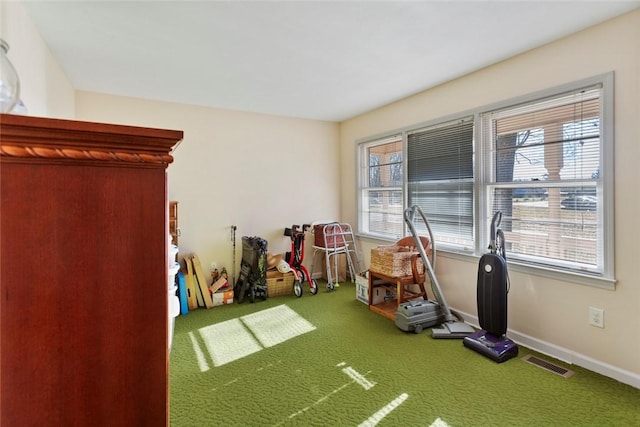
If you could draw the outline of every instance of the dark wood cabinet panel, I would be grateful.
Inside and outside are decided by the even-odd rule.
[[[172,161],[170,150],[182,137],[183,132],[20,116],[0,115],[0,156],[0,256],[0,425],[19,425],[168,425],[167,273],[168,225],[166,191],[166,165]]]

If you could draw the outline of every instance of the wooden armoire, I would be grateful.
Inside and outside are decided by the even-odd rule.
[[[172,159],[171,150],[183,137],[182,131],[167,130],[1,114],[0,122],[0,426],[168,426],[168,211],[166,169]]]

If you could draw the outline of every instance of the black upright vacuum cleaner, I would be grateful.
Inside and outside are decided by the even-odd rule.
[[[518,354],[518,347],[514,342],[505,336],[507,329],[507,296],[509,289],[509,283],[503,233],[499,226],[502,216],[502,212],[498,211],[492,217],[490,243],[490,253],[485,254],[480,258],[478,274],[477,291],[477,302],[479,325],[483,329],[462,339],[464,346],[473,350],[499,363],[509,360]]]

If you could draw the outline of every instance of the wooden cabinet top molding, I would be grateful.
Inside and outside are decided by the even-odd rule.
[[[173,161],[171,150],[183,137],[183,131],[79,121],[6,114],[0,114],[0,157],[3,162],[14,161],[36,160],[72,162],[102,162],[106,164],[135,164],[139,166],[149,166],[164,167]]]

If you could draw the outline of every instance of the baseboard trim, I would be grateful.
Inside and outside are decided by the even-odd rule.
[[[627,371],[606,363],[542,340],[535,338],[512,329],[508,329],[507,332],[508,337],[518,344],[525,346],[546,355],[557,359],[569,364],[573,364],[613,379],[638,389],[640,389],[640,375]],[[454,309],[466,322],[477,328],[479,323],[477,317]]]

